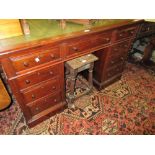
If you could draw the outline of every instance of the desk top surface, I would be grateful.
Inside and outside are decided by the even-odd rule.
[[[30,19],[26,21],[28,22],[30,29],[30,35],[24,35],[16,37],[14,37],[6,39],[1,39],[0,42],[0,54],[1,54],[5,51],[11,50],[13,49],[17,49],[21,46],[18,45],[27,45],[27,47],[33,44],[34,45],[45,42],[45,41],[50,40],[50,41],[55,40],[60,40],[66,38],[70,38],[77,35],[77,36],[85,33],[89,33],[97,31],[103,29],[107,30],[106,29],[120,25],[125,25],[130,24],[137,21],[138,20],[128,20],[122,19],[124,20],[118,19],[113,20],[115,19],[106,20],[108,19],[102,20],[98,20],[90,25],[88,26],[86,26],[79,24],[68,22],[66,22],[66,26],[63,30],[60,26],[58,20],[35,19],[34,19]],[[87,32],[86,32],[84,31],[88,29],[91,31]]]

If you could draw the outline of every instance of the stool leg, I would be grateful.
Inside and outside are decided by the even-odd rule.
[[[74,104],[73,104],[75,96],[74,97],[75,85],[75,81],[77,73],[77,72],[78,71],[74,70],[70,72],[70,81],[71,79],[70,83],[70,87],[69,100],[68,107],[70,108],[74,107]]]
[[[88,79],[90,91],[92,90],[93,86],[93,71],[94,63],[91,63],[90,66],[89,70],[87,71],[89,71],[89,75]]]

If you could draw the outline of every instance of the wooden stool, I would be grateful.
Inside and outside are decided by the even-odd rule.
[[[94,61],[98,60],[98,59],[95,55],[91,54],[90,54],[83,56],[66,62],[65,65],[65,66],[67,70],[68,72],[69,70],[70,86],[70,91],[68,95],[69,96],[66,96],[68,100],[68,107],[71,108],[69,107],[74,107],[74,104],[73,103],[75,98],[78,98],[74,96],[75,88],[76,78],[78,73],[87,69],[88,69],[89,73],[89,75],[88,80],[89,84],[87,89],[81,96],[88,93],[92,90],[93,86],[93,73]],[[78,97],[80,97],[79,95]]]

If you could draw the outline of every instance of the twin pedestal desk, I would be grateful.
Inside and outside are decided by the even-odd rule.
[[[27,124],[31,127],[48,118],[58,112],[64,109],[67,103],[65,101],[65,91],[64,68],[64,62],[89,53],[93,53],[100,59],[95,63],[94,70],[94,85],[100,90],[117,80],[121,78],[122,73],[129,49],[138,32],[143,20],[116,20],[97,21],[100,23],[86,29],[84,26],[76,26],[79,24],[70,24],[66,25],[66,30],[62,30],[59,26],[54,29],[54,25],[46,34],[46,38],[42,38],[34,35],[37,33],[37,28],[33,31],[32,20],[30,20],[30,30],[32,33],[28,36],[15,37],[8,39],[0,40],[0,62],[3,73],[4,72],[7,82],[10,87],[12,92],[20,106],[26,119]],[[74,25],[78,29],[74,32]],[[53,35],[49,36],[47,34],[54,33]],[[72,32],[67,31],[71,28]]]

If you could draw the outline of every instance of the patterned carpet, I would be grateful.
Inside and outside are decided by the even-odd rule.
[[[155,76],[150,72],[139,66],[136,66],[132,64],[128,64],[124,72],[121,80],[115,83],[103,90],[99,92],[94,88],[92,93],[83,97],[79,99],[75,102],[76,107],[73,109],[67,109],[61,113],[56,115],[34,127],[30,128],[26,125],[25,120],[21,111],[17,103],[13,104],[10,108],[4,111],[0,112],[0,134],[36,134],[59,135],[73,135],[77,134],[84,135],[86,134],[91,135],[95,135],[130,134],[155,134]],[[82,90],[77,89],[77,94]],[[80,87],[80,80],[79,85]]]

